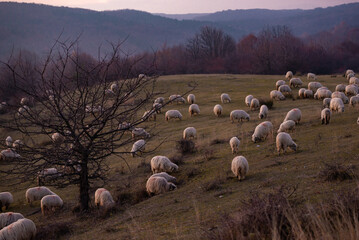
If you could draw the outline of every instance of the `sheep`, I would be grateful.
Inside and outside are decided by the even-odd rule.
[[[23,116],[26,114],[24,113],[28,113],[30,112],[30,108],[26,105],[24,105],[18,109],[17,116]]]
[[[221,96],[221,102],[224,103],[230,103],[231,101],[231,99],[227,93],[222,93]]]
[[[115,98],[116,94],[111,90],[110,89],[106,89],[105,92],[106,99],[108,99]]]
[[[245,104],[249,107],[250,107],[252,99],[255,98],[251,95],[247,95],[249,96],[246,96],[245,100]]]
[[[32,106],[33,105],[32,101],[28,98],[27,97],[23,97],[20,102],[20,105],[25,106],[25,105]]]
[[[146,79],[147,79],[147,75],[142,73],[143,74],[139,74],[138,77],[139,80]]]
[[[349,73],[346,77],[349,82],[350,78],[355,77],[355,73]]]
[[[0,216],[0,230],[5,227],[15,222],[20,219],[23,219],[24,217],[23,215],[19,213],[8,212],[6,213],[1,213]]]
[[[0,114],[6,113],[8,109],[7,107],[7,103],[5,102],[1,102],[0,105]]]
[[[157,114],[155,110],[149,110],[145,111],[142,117],[143,122],[144,121],[151,120],[156,121],[156,116]]]
[[[5,140],[5,144],[6,146],[11,147],[13,142],[13,140],[11,136],[7,136]]]
[[[306,98],[304,96],[304,92],[308,89],[302,88],[301,87],[298,91],[298,94],[299,98]]]
[[[292,71],[288,71],[286,74],[285,78],[289,80],[289,79],[293,78],[293,74]]]
[[[176,183],[177,182],[176,178],[172,176],[165,172],[159,172],[161,173],[156,173],[150,176],[151,177],[161,177],[165,178],[168,182]]]
[[[27,189],[26,193],[25,194],[26,200],[30,205],[35,201],[40,200],[45,196],[50,195],[54,195],[56,194],[49,189],[49,188],[42,186],[40,187],[35,187]]]
[[[191,104],[189,107],[188,111],[191,117],[192,116],[196,114],[198,114],[196,115],[200,114],[200,110],[198,105],[196,104]]]
[[[230,146],[232,150],[232,154],[238,153],[239,149],[240,141],[237,137],[232,137],[229,142],[230,144]]]
[[[2,150],[0,153],[0,160],[7,161],[13,160],[17,158],[21,158],[21,155],[17,154],[15,150],[8,148],[9,149]]]
[[[359,105],[359,96],[358,95],[356,96],[352,96],[350,99],[350,103],[349,103],[353,108],[354,106],[355,105]]]
[[[336,91],[332,93],[331,98],[341,98],[344,104],[350,103],[349,102],[349,100],[347,96],[342,92],[340,92]]]
[[[358,93],[358,86],[353,84],[351,85],[347,85],[345,89],[345,93],[347,96],[351,96],[359,94]]]
[[[253,110],[257,110],[260,106],[259,101],[257,98],[253,98],[250,105],[250,108],[253,112]]]
[[[101,106],[100,105],[96,106],[86,105],[85,110],[86,113],[90,113],[94,114],[101,113],[104,111],[104,108]]]
[[[190,104],[194,104],[195,102],[195,95],[193,94],[189,94],[187,97],[187,102]]]
[[[282,101],[280,100],[285,100],[285,96],[279,91],[275,90],[272,90],[270,93],[270,98],[275,100]]]
[[[213,110],[214,114],[218,117],[222,114],[223,110],[222,106],[218,104],[214,106]]]
[[[196,129],[193,127],[187,127],[183,132],[183,139],[188,139],[192,138],[195,139],[196,137]]]
[[[292,78],[290,81],[290,87],[297,88],[297,87],[301,87],[303,83],[301,79],[299,78]]]
[[[292,95],[292,91],[290,87],[287,85],[281,85],[278,90],[284,95],[286,96],[290,96]]]
[[[177,110],[168,110],[165,114],[165,120],[168,121],[171,119],[176,119],[176,118],[180,120],[182,120],[182,114]]]
[[[1,192],[0,195],[0,212],[2,212],[2,207],[5,206],[6,211],[9,207],[11,203],[12,204],[14,200],[13,201],[13,197],[11,193],[9,192]]]
[[[323,108],[329,108],[330,106],[331,98],[324,98],[323,101]]]
[[[313,93],[316,93],[317,89],[318,89],[323,86],[322,85],[322,84],[318,82],[309,82],[308,85],[308,89],[313,91]]]
[[[47,215],[45,214],[49,211],[53,212],[57,209],[58,209],[62,208],[63,204],[63,200],[57,195],[56,194],[54,195],[48,195],[44,196],[41,200],[41,210],[43,215]]]
[[[132,157],[136,157],[134,156],[138,153],[137,152],[141,153],[145,150],[145,146],[146,142],[142,139],[137,141],[133,144],[131,151],[130,151],[132,155]]]
[[[170,161],[167,157],[163,156],[156,156],[152,158],[150,163],[151,165],[151,169],[153,173],[164,172],[171,172],[176,171],[178,170],[178,166]]]
[[[308,73],[307,76],[307,80],[317,80],[317,76],[313,73]]]
[[[345,75],[346,76],[350,74],[350,73],[354,74],[354,71],[350,69],[347,69]]]
[[[260,108],[259,117],[259,119],[262,119],[267,117],[268,111],[268,107],[266,105],[262,105]]]
[[[146,185],[146,190],[150,196],[163,193],[174,190],[177,188],[175,184],[172,183],[167,181],[164,177],[151,177],[147,180]]]
[[[114,84],[111,84],[110,89],[112,92],[117,93],[119,90],[119,88],[117,84],[116,83],[112,83]]]
[[[254,132],[252,136],[252,141],[255,143],[259,141],[264,141],[267,137],[267,136],[273,132],[273,126],[271,122],[267,121],[266,121],[257,125]]]
[[[12,145],[12,147],[16,149],[20,149],[24,144],[21,140],[18,139],[14,141]]]
[[[243,156],[236,156],[232,161],[231,165],[231,169],[233,173],[238,179],[238,180],[242,180],[246,178],[245,177],[249,169],[249,167],[247,159]]]
[[[100,207],[102,208],[106,211],[113,209],[115,206],[115,202],[113,199],[111,194],[107,189],[103,188],[98,188],[95,193],[95,204],[99,209]]]
[[[153,110],[158,114],[161,113],[162,105],[163,104],[158,103],[154,103],[152,106]]]
[[[179,103],[185,103],[185,99],[180,95],[171,95],[169,98],[169,99],[171,103],[174,102],[178,104]]]
[[[295,123],[293,120],[286,120],[288,121],[284,121],[283,124],[282,122],[277,132],[278,133],[283,132],[287,132],[291,130],[294,130],[296,124]]]
[[[118,129],[119,130],[133,130],[133,126],[132,128],[131,123],[125,122],[123,122],[119,124]]]
[[[285,85],[286,84],[284,80],[278,80],[276,83],[276,87],[277,91],[278,89],[281,85]]]
[[[296,108],[295,108],[291,110],[287,113],[287,114],[283,122],[284,122],[288,120],[292,120],[297,124],[299,124],[300,121],[302,116],[300,109]]]
[[[158,103],[163,105],[164,103],[164,98],[163,97],[159,97],[155,99],[154,102],[154,103]]]
[[[331,115],[331,110],[328,108],[324,108],[321,112],[321,118],[322,124],[327,124],[325,125],[329,124],[330,119]]]
[[[65,141],[65,137],[59,133],[53,133],[51,137],[54,144],[56,145],[60,145]]]
[[[359,85],[359,79],[353,76],[353,78],[352,76],[349,80],[349,84],[352,85],[350,84],[355,84]]]
[[[131,133],[132,133],[132,138],[135,139],[141,138],[145,139],[150,137],[150,135],[145,129],[141,128],[134,128]]]
[[[7,226],[1,230],[0,231],[0,240],[28,240],[35,239],[36,233],[37,233],[36,226],[32,220],[25,218],[24,219],[20,219],[17,221]]]
[[[341,98],[332,98],[331,102],[330,103],[330,110],[332,110],[334,112],[344,112],[344,104]]]
[[[289,134],[285,132],[281,132],[277,135],[276,140],[276,144],[278,155],[280,155],[280,151],[283,150],[285,154],[287,148],[289,147],[291,149],[295,151],[297,151],[297,144],[294,142]]]
[[[313,98],[313,91],[311,90],[305,90],[304,93],[304,98]]]
[[[342,84],[340,84],[336,86],[335,91],[341,92],[345,92],[346,85]]]
[[[357,123],[359,126],[359,118],[358,116]]]
[[[55,179],[61,175],[56,168],[46,168],[39,172],[38,176],[37,177],[38,185],[40,186],[42,185],[44,180],[49,179]]]
[[[238,120],[238,122],[240,121],[242,122],[245,118],[248,122],[250,120],[250,116],[243,110],[233,110],[230,114],[230,119],[233,124],[234,122],[234,120]]]
[[[330,98],[332,94],[333,93],[329,90],[324,88],[319,88],[314,95],[314,99],[318,99],[321,100],[325,98]]]

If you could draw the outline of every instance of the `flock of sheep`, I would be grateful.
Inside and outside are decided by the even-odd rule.
[[[292,89],[300,87],[298,94],[299,98],[311,98],[323,100],[323,109],[321,113],[322,124],[329,124],[332,112],[344,112],[344,104],[349,103],[353,106],[359,103],[359,79],[355,77],[355,73],[351,70],[347,70],[345,75],[349,81],[348,85],[340,84],[336,86],[335,92],[331,92],[328,88],[315,81],[317,77],[312,73],[308,73],[307,78],[314,81],[308,83],[308,89],[300,88],[303,84],[300,78],[293,78],[293,72],[287,72],[286,77],[289,81],[289,85],[283,80],[277,80],[276,89],[270,92],[270,99],[281,101],[292,95]],[[154,156],[150,162],[152,174],[146,182],[146,189],[149,195],[161,194],[176,189],[176,178],[168,174],[179,170],[178,166],[165,156]],[[36,235],[36,225],[30,220],[25,218],[19,213],[0,213],[0,240],[25,239],[30,239]],[[279,127],[276,138],[276,146],[278,154],[288,149],[297,150],[297,145],[292,139],[288,132],[292,131],[302,118],[301,109],[295,108],[288,112],[284,120]],[[62,207],[63,203],[61,198],[47,187],[42,186],[28,189],[25,195],[27,201],[30,205],[35,201],[40,200],[43,215]],[[119,129],[131,131],[132,137],[136,140],[130,152],[134,156],[145,150],[146,140],[150,135],[144,128],[132,127],[130,123],[123,122],[119,125]],[[95,193],[95,205],[106,211],[115,207],[115,202],[110,192],[104,188],[98,188]],[[234,175],[240,180],[245,179],[249,166],[247,159],[243,156],[237,156],[232,160],[231,169]],[[273,134],[273,124],[269,121],[264,121],[257,125],[252,136],[252,142],[264,141],[269,135]],[[266,119],[270,109],[265,105],[261,105],[258,99],[249,94],[245,99],[245,104],[252,110],[259,110],[258,119]],[[154,101],[152,110],[144,112],[142,119],[147,120],[156,120],[156,114],[161,113],[165,100],[162,96]],[[17,157],[15,150],[21,146],[21,140],[13,141],[9,135],[4,142],[10,148],[1,152],[1,158]],[[250,116],[245,110],[237,109],[230,112],[230,122],[250,120]],[[201,113],[194,94],[189,94],[186,99],[190,105],[188,111],[190,116]],[[13,203],[13,196],[8,192],[0,192],[0,212],[4,205],[6,209]],[[176,119],[182,120],[182,115],[180,111],[173,109],[165,112],[165,121]],[[187,127],[183,132],[183,139],[195,139],[197,134],[195,127]],[[236,137],[232,137],[229,142],[233,154],[238,154],[241,141]],[[48,175],[52,176],[60,174],[56,168],[48,168],[39,173],[38,180]],[[52,135],[53,144],[62,144],[66,138],[57,132]],[[180,95],[171,95],[169,99],[171,103],[186,103],[185,99]],[[222,116],[223,108],[220,104],[216,104],[213,109],[214,116]],[[222,93],[220,97],[222,104],[230,103],[231,99],[228,94]],[[22,105],[26,108],[28,103],[25,99]],[[111,86],[111,90],[117,86]]]

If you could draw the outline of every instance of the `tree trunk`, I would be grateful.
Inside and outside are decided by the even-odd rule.
[[[89,194],[89,187],[88,174],[87,161],[83,161],[83,162],[81,165],[80,183],[80,203],[81,211],[85,211],[89,209],[89,203],[90,199]]]

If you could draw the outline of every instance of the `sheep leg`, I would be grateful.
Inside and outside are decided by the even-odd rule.
[[[7,211],[10,205],[8,202],[6,205],[5,203],[5,208]]]

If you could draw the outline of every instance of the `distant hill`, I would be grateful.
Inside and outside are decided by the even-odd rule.
[[[80,48],[93,55],[97,55],[99,46],[103,50],[109,50],[106,46],[107,41],[118,42],[127,39],[123,46],[124,50],[131,53],[147,50],[156,50],[165,44],[169,46],[185,42],[188,38],[193,36],[203,25],[211,25],[222,29],[237,39],[249,33],[256,33],[266,26],[275,25],[288,25],[297,36],[305,36],[329,30],[343,22],[350,27],[359,26],[359,3],[349,4],[326,8],[321,8],[310,10],[269,10],[263,9],[241,10],[229,10],[211,14],[168,15],[160,16],[144,12],[132,10],[105,11],[101,12],[77,8],[57,7],[45,5],[8,2],[0,2],[0,58],[9,55],[13,49],[26,49],[38,53],[45,53],[62,32],[61,39],[74,38],[80,35]],[[172,18],[185,19],[193,18],[196,20],[178,20]]]
[[[180,20],[195,20],[193,19],[201,17],[211,14],[209,13],[198,13],[180,14],[170,14],[158,13],[153,14],[156,15],[168,18]]]

